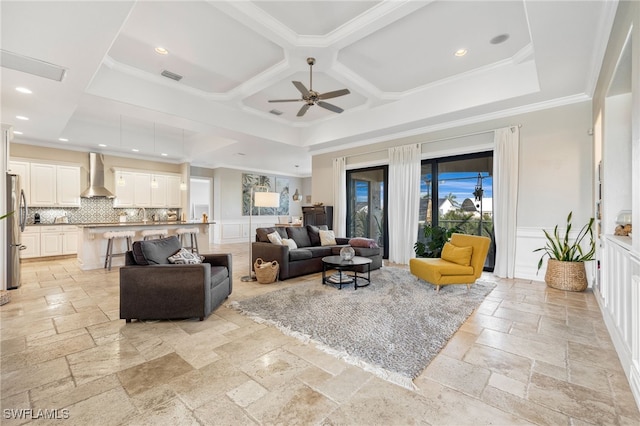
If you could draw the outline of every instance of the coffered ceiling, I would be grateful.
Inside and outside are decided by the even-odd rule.
[[[201,167],[234,167],[303,176],[311,174],[311,154],[502,115],[587,99],[593,91],[617,3],[609,1],[272,1],[60,1],[0,1],[2,65],[1,121],[14,126],[16,142],[175,162],[188,161]],[[296,116],[304,102],[269,103],[274,99],[301,99],[301,94],[291,81],[298,81],[311,90],[308,56],[316,58],[312,76],[313,90],[322,93],[347,88],[351,94],[326,100],[345,111],[339,114],[313,104],[303,117]],[[48,62],[66,71],[62,82],[31,74],[47,67]],[[164,70],[182,77],[179,82],[161,75]],[[16,92],[16,87],[27,87],[32,94]],[[157,46],[169,51],[165,56],[155,52]],[[467,50],[464,56],[454,55],[460,48]]]

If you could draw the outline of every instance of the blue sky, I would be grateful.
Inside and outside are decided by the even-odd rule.
[[[456,200],[461,203],[466,198],[474,198],[473,193],[477,180],[477,172],[453,172],[440,174],[439,194],[440,198],[445,198],[450,192],[456,196]],[[492,177],[486,172],[482,173],[483,181],[484,197],[492,198]],[[356,190],[357,196],[357,202],[367,202],[366,186],[358,186]],[[427,195],[427,186],[423,179],[421,182],[421,196]],[[429,179],[432,176],[428,175]]]

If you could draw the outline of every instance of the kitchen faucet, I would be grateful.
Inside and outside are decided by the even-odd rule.
[[[148,218],[147,220],[146,209],[143,207],[141,207],[140,209],[142,212],[142,216],[143,214],[142,220],[143,222],[147,222]]]

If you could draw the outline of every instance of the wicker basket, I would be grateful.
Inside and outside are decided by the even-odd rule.
[[[0,306],[5,304],[9,303],[11,299],[10,294],[9,292],[4,290],[0,290]]]
[[[261,258],[257,258],[254,264],[254,269],[256,276],[258,282],[262,284],[269,284],[274,282],[277,278],[279,270],[279,265],[277,261],[265,262]]]
[[[573,262],[561,261],[553,259],[549,259],[545,276],[545,281],[549,287],[561,290],[574,291],[583,291],[587,288],[588,284],[586,276],[586,271],[584,262]]]

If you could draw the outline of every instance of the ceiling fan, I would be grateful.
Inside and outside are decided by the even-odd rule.
[[[338,113],[345,111],[343,109],[335,105],[323,101],[325,100],[349,94],[351,92],[347,89],[343,89],[320,94],[312,89],[312,68],[315,63],[315,58],[310,57],[306,59],[310,67],[310,84],[308,90],[300,81],[292,81],[293,85],[302,93],[302,99],[293,99],[271,100],[267,102],[296,102],[300,101],[305,102],[297,114],[298,117],[303,116],[312,105],[317,105],[328,110]]]

